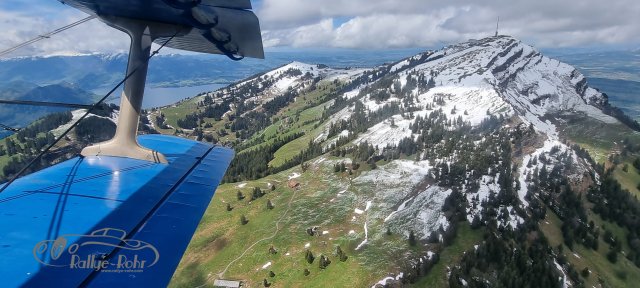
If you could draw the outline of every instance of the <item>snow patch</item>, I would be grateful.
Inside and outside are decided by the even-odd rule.
[[[403,273],[399,273],[396,277],[390,277],[392,276],[386,277],[384,278],[373,285],[372,284],[371,288],[375,288],[377,285],[381,285],[383,286],[387,285],[387,281],[394,280],[398,281],[402,279],[403,277]]]
[[[290,180],[295,179],[300,177],[302,175],[298,173],[294,173],[287,178]]]
[[[394,230],[401,231],[415,231],[417,236],[421,239],[427,238],[431,232],[437,231],[441,227],[446,230],[449,224],[442,210],[445,199],[449,196],[452,190],[436,186],[431,186],[418,194],[412,202],[405,209],[398,211],[387,221]]]
[[[482,214],[483,209],[481,205],[484,201],[489,199],[492,192],[497,195],[500,190],[500,186],[496,183],[496,179],[498,179],[501,174],[497,173],[496,177],[485,175],[480,179],[479,188],[476,193],[471,193],[467,192],[466,195],[468,205],[467,210],[467,220],[471,223],[476,215],[480,217]]]
[[[367,223],[365,220],[364,227],[365,235],[365,239],[354,249],[357,250],[358,250],[365,245],[368,241],[368,228]]]
[[[406,204],[412,200],[413,200],[413,197],[405,201],[398,207],[396,211],[394,211],[390,214],[384,219],[384,222],[387,222],[392,216],[398,212],[404,210],[406,206]]]
[[[88,111],[85,109],[71,110],[72,118],[68,123],[62,125],[51,131],[54,136],[57,137],[61,136],[61,135],[84,115]],[[119,113],[118,109],[112,113],[111,117],[97,116],[99,115],[91,114],[87,115],[87,118],[91,117],[95,117],[109,120],[114,123],[117,123]]]
[[[568,288],[570,285],[568,278],[565,272],[562,267],[557,261],[558,260],[554,259],[554,263],[556,267],[559,271],[563,273],[563,276],[559,278],[563,283],[563,288]]]

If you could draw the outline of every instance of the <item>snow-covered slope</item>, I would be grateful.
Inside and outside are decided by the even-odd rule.
[[[392,66],[389,72],[403,90],[406,86],[409,78],[419,82],[432,81],[435,87],[428,89],[415,88],[410,94],[416,98],[417,114],[423,116],[430,113],[423,108],[437,97],[446,97],[442,110],[449,114],[455,108],[458,116],[474,125],[478,124],[490,113],[499,113],[506,116],[517,115],[526,123],[533,123],[536,129],[548,133],[550,137],[557,138],[555,127],[544,119],[547,115],[562,111],[580,112],[604,122],[613,123],[618,120],[603,113],[599,108],[607,102],[606,96],[594,89],[587,86],[585,77],[572,66],[544,56],[533,48],[511,37],[499,36],[464,43],[409,58]],[[376,144],[381,137],[389,138],[389,142],[396,142],[406,135],[407,122],[396,123],[397,128],[391,131],[375,127],[370,135],[363,136],[362,140],[373,140]],[[386,101],[374,101],[369,94],[363,96],[362,100],[372,112],[391,102],[399,102],[397,98],[392,97]],[[350,98],[361,90],[359,88],[346,93],[344,97]],[[392,93],[397,93],[392,85],[386,88]]]
[[[230,111],[234,111],[239,101],[246,105],[255,108],[250,110],[255,110],[260,108],[260,106],[287,92],[293,92],[297,93],[312,86],[322,80],[339,81],[349,81],[368,69],[356,69],[352,68],[342,69],[338,69],[330,68],[324,65],[312,65],[294,61],[288,64],[265,73],[260,74],[238,83],[224,88],[217,91],[203,94],[195,98],[196,101],[202,101],[208,96],[213,98],[216,104],[227,106]]]
[[[345,101],[361,102],[369,115],[391,105],[396,105],[408,113],[397,113],[377,123],[361,133],[345,130],[334,136],[329,136],[331,126],[342,121],[352,121],[355,116],[355,105],[349,105],[331,116],[323,133],[315,137],[316,141],[326,141],[325,148],[334,145],[339,137],[349,138],[353,144],[369,143],[380,148],[377,153],[384,153],[382,147],[396,146],[405,138],[416,139],[421,135],[412,128],[420,117],[424,119],[437,112],[452,120],[447,129],[454,131],[463,123],[475,128],[492,115],[515,119],[512,127],[505,126],[505,130],[532,126],[542,139],[546,139],[516,160],[520,162],[517,194],[522,207],[527,207],[528,178],[535,169],[528,162],[543,155],[551,159],[558,153],[564,153],[573,158],[574,168],[567,172],[569,178],[581,178],[584,173],[593,169],[589,163],[577,158],[572,149],[560,141],[557,129],[550,119],[558,112],[580,113],[607,123],[615,123],[616,119],[603,113],[600,108],[608,102],[605,95],[587,86],[585,77],[573,67],[542,55],[532,47],[506,35],[463,43],[436,51],[425,52],[396,63],[369,71],[381,71],[382,75],[369,75],[365,80],[354,77],[347,79],[364,82],[341,95]],[[455,152],[453,156],[427,161],[395,160],[377,170],[363,174],[354,180],[354,185],[376,185],[378,193],[359,202],[373,201],[374,207],[368,218],[394,224],[392,230],[403,233],[413,229],[421,239],[447,224],[439,208],[451,190],[433,185],[409,195],[410,187],[416,187],[424,175],[429,175],[438,164],[456,162]],[[499,175],[486,175],[481,177],[478,189],[464,191],[468,202],[467,217],[469,222],[481,214],[481,203],[500,192]],[[515,211],[515,205],[501,207],[509,214],[499,225],[515,227],[524,221]],[[550,171],[555,166],[550,163],[544,167]],[[381,90],[388,98],[377,96]],[[543,169],[543,165],[538,163],[538,169]]]

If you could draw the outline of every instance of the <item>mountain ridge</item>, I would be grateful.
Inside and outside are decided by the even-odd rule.
[[[522,281],[547,281],[548,286],[592,284],[594,278],[582,278],[574,271],[585,268],[584,262],[568,261],[547,244],[533,239],[557,236],[543,228],[546,212],[576,226],[562,227],[564,240],[552,245],[590,247],[603,240],[596,230],[612,224],[597,219],[591,229],[583,204],[575,206],[575,196],[590,194],[607,174],[579,144],[593,144],[574,137],[575,123],[571,118],[588,119],[577,125],[599,127],[598,134],[615,127],[621,131],[610,139],[638,136],[601,109],[609,105],[606,96],[586,84],[586,78],[571,66],[549,58],[512,37],[502,36],[467,42],[415,55],[400,61],[371,68],[339,69],[294,62],[216,91],[152,112],[156,127],[175,127],[158,131],[235,146],[238,153],[203,221],[171,285],[200,285],[217,277],[243,279],[251,286],[259,286],[263,277],[252,274],[268,268],[285,276],[265,279],[278,285],[301,286],[333,283],[337,286],[360,286],[377,285],[369,278],[382,279],[378,285],[423,282],[456,285],[473,281],[507,281],[481,272],[474,277],[458,267],[476,264],[474,258],[450,255],[453,248],[472,254],[489,249],[488,243],[515,247],[516,251],[526,251],[528,245],[545,252],[527,260],[547,272]],[[353,259],[333,264],[333,268],[318,268],[297,262],[306,251],[331,255],[337,244]],[[267,243],[255,243],[253,257],[241,256],[253,240],[263,239],[257,229],[266,229],[282,212],[277,204],[287,202],[301,214],[285,214],[278,220],[284,232],[276,232]],[[579,253],[590,261],[604,258],[605,251],[591,248]],[[597,267],[609,283],[621,283],[607,268]],[[267,199],[277,207],[269,213],[259,208]],[[460,232],[472,239],[492,239],[468,243],[457,237]],[[269,244],[286,254],[268,255]],[[211,236],[212,227],[230,227]],[[524,235],[538,235],[528,241],[516,241]],[[236,195],[252,195],[251,200],[236,200]],[[236,217],[246,216],[249,222],[236,223]],[[436,261],[444,257],[449,271]],[[357,276],[348,281],[340,271]],[[511,272],[526,279],[526,271]],[[302,273],[301,266],[311,271],[309,277]],[[229,242],[233,239],[246,239],[243,243]],[[581,232],[584,240],[572,240]],[[204,247],[218,247],[211,252]]]

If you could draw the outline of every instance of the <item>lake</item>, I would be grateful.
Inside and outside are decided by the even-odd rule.
[[[145,97],[143,101],[143,108],[146,109],[164,106],[172,104],[184,99],[192,97],[204,92],[214,91],[225,86],[224,84],[208,84],[210,85],[192,86],[191,87],[151,88],[145,89]]]
[[[145,96],[143,102],[143,109],[147,109],[169,105],[187,98],[193,97],[203,92],[214,91],[227,85],[224,84],[207,84],[209,85],[204,85],[184,87],[145,87]],[[113,93],[115,94],[108,99],[114,99],[109,101],[108,103],[120,104],[120,96],[122,93],[122,88],[117,91]],[[98,95],[103,95],[108,92],[108,90],[100,89],[92,91]]]

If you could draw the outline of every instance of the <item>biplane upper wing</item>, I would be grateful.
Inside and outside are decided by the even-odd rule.
[[[219,54],[227,54],[228,52],[245,57],[264,58],[261,34],[258,19],[251,10],[251,4],[249,0],[63,0],[64,3],[101,18],[110,17],[117,17],[168,24],[184,28],[183,32],[167,44],[168,47],[189,51]],[[159,37],[153,40],[157,43],[164,43],[168,37]]]
[[[163,287],[168,284],[197,226],[233,156],[231,149],[171,136],[148,135],[139,137],[139,142],[145,146],[161,152],[167,157],[169,165],[119,157],[78,157],[19,179],[0,195],[0,275],[3,287],[77,287],[81,286],[100,287]]]

